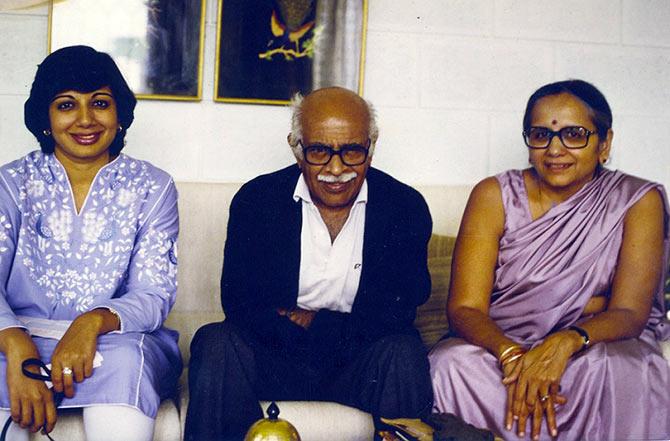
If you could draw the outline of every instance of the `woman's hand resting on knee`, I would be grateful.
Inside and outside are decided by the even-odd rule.
[[[40,358],[37,348],[28,334],[22,328],[9,328],[0,332],[0,350],[5,354],[7,362],[6,378],[9,394],[11,415],[13,420],[23,428],[28,428],[32,432],[36,432],[44,427],[47,432],[51,432],[55,426],[57,417],[52,392],[48,389],[43,381],[32,379],[24,375],[22,371],[22,361],[31,358]],[[34,366],[27,369],[39,374],[39,368]]]
[[[567,399],[559,394],[560,382],[570,357],[581,348],[581,341],[569,332],[558,332],[549,336],[540,344],[530,350],[515,362],[505,366],[503,382],[507,387],[508,394],[505,426],[511,430],[513,420],[517,420],[517,433],[520,437],[525,435],[526,425],[528,418],[532,417],[531,439],[539,438],[542,420],[546,419],[548,432],[555,437],[558,433],[554,405],[561,405],[566,403]]]
[[[97,336],[118,329],[120,325],[117,316],[108,310],[100,308],[87,312],[77,317],[72,323],[54,350],[51,361],[52,367],[52,379],[55,391],[64,393],[66,397],[70,398],[74,397],[74,382],[80,383],[93,374],[93,362],[97,346]]]

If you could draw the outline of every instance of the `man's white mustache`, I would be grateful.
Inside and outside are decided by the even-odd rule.
[[[317,180],[321,182],[332,183],[345,183],[354,179],[359,175],[353,171],[352,172],[348,172],[338,176],[328,175],[317,175]]]

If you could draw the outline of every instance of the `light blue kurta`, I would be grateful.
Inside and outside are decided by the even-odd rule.
[[[98,171],[79,214],[75,208],[73,194],[64,168],[54,156],[37,151],[0,168],[0,330],[23,325],[16,316],[25,316],[56,320],[72,320],[82,313],[98,307],[105,307],[117,312],[121,319],[121,331],[98,337],[98,350],[105,359],[89,379],[75,385],[75,397],[63,401],[62,407],[77,407],[99,404],[118,404],[136,407],[150,417],[155,417],[161,398],[171,393],[181,370],[181,361],[177,343],[178,333],[161,327],[175,301],[178,227],[177,194],[174,183],[168,174],[146,162],[122,154]],[[5,357],[0,353],[0,407],[9,408],[9,402],[5,377]],[[33,336],[43,360],[48,363],[57,341]]]

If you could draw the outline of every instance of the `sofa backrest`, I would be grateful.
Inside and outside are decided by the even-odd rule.
[[[450,280],[452,256],[456,237],[433,234],[429,243],[428,256],[428,266],[431,278],[431,293],[428,301],[417,309],[417,315],[414,324],[421,334],[424,343],[428,349],[448,332],[448,323],[446,313],[446,305]]]
[[[168,318],[167,325],[180,332],[180,347],[186,362],[189,356],[188,346],[195,331],[205,323],[224,320],[224,315],[220,305],[220,278],[223,260],[223,254],[230,201],[242,184],[214,183],[198,183],[178,182],[180,221],[178,291],[176,304]],[[447,327],[444,312],[453,239],[433,237],[429,249],[429,263],[433,284],[431,300],[420,310],[417,325],[425,329],[424,340],[429,345]],[[443,236],[455,236],[471,186],[427,186],[417,188],[424,196],[429,206],[433,220],[433,233]]]

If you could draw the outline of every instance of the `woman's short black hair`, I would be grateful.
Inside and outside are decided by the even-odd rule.
[[[612,126],[612,113],[609,105],[604,95],[593,85],[585,81],[577,79],[568,80],[552,83],[543,86],[533,93],[529,99],[526,108],[523,121],[523,125],[524,131],[528,131],[531,126],[531,114],[538,100],[544,97],[564,93],[569,93],[583,102],[589,110],[593,123],[596,127],[598,135],[602,140],[606,137],[609,130]]]
[[[123,148],[126,131],[133,122],[136,99],[113,59],[107,54],[86,46],[70,46],[58,50],[48,55],[38,67],[29,97],[24,106],[24,120],[27,127],[37,139],[44,153],[53,153],[55,142],[52,136],[43,134],[45,130],[50,130],[49,106],[53,98],[60,92],[67,90],[74,90],[85,94],[106,86],[111,88],[117,107],[117,116],[121,129],[117,134],[109,149],[111,155],[117,155]]]

